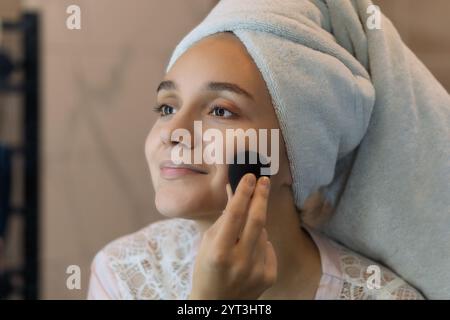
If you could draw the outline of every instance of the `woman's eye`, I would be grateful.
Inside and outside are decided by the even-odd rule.
[[[175,113],[175,109],[173,107],[166,104],[162,104],[162,105],[154,107],[154,111],[160,114],[160,116],[166,116]]]
[[[209,112],[215,116],[220,117],[224,117],[226,118],[231,117],[235,115],[234,113],[230,111],[225,108],[218,106],[214,106],[211,111],[212,112]]]
[[[161,117],[170,115],[176,113],[176,109],[175,108],[171,106],[166,104],[162,104],[153,108],[153,109],[156,113],[160,114]],[[225,108],[218,106],[214,106],[210,112],[213,116],[226,118],[233,117],[235,114]]]

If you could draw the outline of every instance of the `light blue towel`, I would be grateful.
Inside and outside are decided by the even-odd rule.
[[[326,233],[347,246],[387,265],[430,298],[450,298],[450,98],[447,92],[407,47],[403,43],[394,27],[386,17],[381,16],[381,29],[370,30],[366,23],[372,12],[367,14],[370,0],[221,0],[205,19],[178,43],[167,67],[167,71],[188,48],[206,36],[223,31],[232,31],[243,43],[258,67],[269,89],[287,148],[294,182],[293,188],[297,207],[302,209],[305,199],[319,187],[337,210],[331,219],[323,228]]]

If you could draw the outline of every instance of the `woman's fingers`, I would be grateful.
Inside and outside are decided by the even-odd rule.
[[[265,262],[266,251],[266,247],[268,239],[268,235],[266,229],[267,228],[263,228],[258,239],[254,249],[252,253],[250,253],[250,255],[253,259],[252,260],[254,264],[259,264],[263,266],[264,266]]]
[[[227,184],[228,202],[223,214],[217,220],[205,233],[195,262],[191,297],[198,297],[227,299],[239,296],[243,298],[254,297],[259,297],[262,292],[275,283],[277,272],[277,261],[273,247],[268,240],[268,236],[265,225],[267,207],[268,189],[265,185],[267,178],[262,178],[257,182],[254,174],[246,174],[240,182],[234,194],[230,193],[230,188]]]
[[[218,250],[228,250],[235,245],[245,222],[247,209],[256,184],[256,178],[254,174],[245,174],[237,186],[235,193],[228,202],[223,214],[222,224],[217,232],[217,236],[216,238]]]
[[[266,221],[268,198],[270,186],[270,179],[267,177],[262,177],[258,180],[254,194],[249,208],[247,220],[244,227],[240,244],[249,255],[253,255],[253,252],[263,229],[265,227]]]
[[[211,233],[216,234],[218,229],[221,227],[222,221],[224,217],[224,214],[221,214],[219,217],[211,227],[210,226]],[[232,194],[231,184],[230,186],[229,182],[226,186],[227,200],[229,202],[231,200],[233,192]]]

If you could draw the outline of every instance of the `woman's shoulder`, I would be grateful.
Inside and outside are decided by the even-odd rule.
[[[366,299],[405,300],[411,300],[424,299],[421,293],[398,275],[384,265],[356,252],[318,232],[314,230],[313,237],[326,263],[326,271],[330,276],[340,279],[339,299],[361,300]]]
[[[199,235],[197,227],[193,221],[179,218],[156,221],[133,233],[121,237],[111,242],[98,252],[92,265],[99,263],[106,264],[118,283],[121,296],[130,299],[177,299],[177,290],[183,293],[183,286],[189,285],[188,278],[192,261],[194,257],[196,241]],[[167,285],[173,286],[177,282],[179,287],[168,290]]]

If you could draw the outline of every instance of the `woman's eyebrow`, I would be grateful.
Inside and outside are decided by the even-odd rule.
[[[245,96],[250,99],[254,101],[254,97],[247,91],[236,84],[227,82],[208,82],[203,88],[203,90],[212,91],[228,91],[237,94]],[[160,83],[156,90],[157,94],[160,90],[178,90],[176,83],[170,80],[165,80]]]
[[[157,93],[162,90],[176,90],[178,89],[176,84],[172,81],[168,80],[164,81],[162,81],[157,88],[156,93]]]

